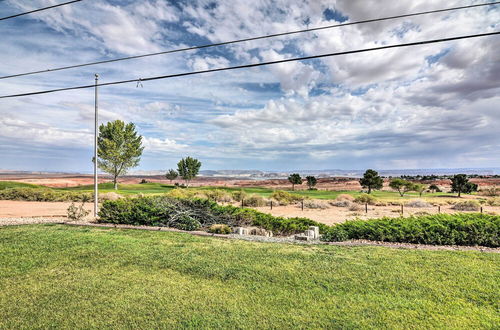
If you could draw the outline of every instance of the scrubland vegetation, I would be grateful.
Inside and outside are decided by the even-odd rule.
[[[263,188],[238,188],[216,187],[181,188],[173,186],[154,183],[146,183],[134,185],[121,185],[119,190],[115,191],[112,184],[103,184],[102,189],[109,185],[109,190],[101,189],[100,200],[102,204],[99,220],[103,222],[139,225],[165,226],[186,230],[209,230],[214,225],[224,225],[234,228],[240,226],[256,226],[272,232],[276,235],[288,235],[302,232],[312,225],[320,226],[322,232],[326,231],[328,227],[305,217],[278,217],[251,209],[249,207],[277,207],[285,205],[297,205],[305,209],[322,210],[334,207],[345,208],[350,211],[364,213],[367,204],[371,207],[390,205],[403,206],[410,208],[428,208],[434,205],[451,204],[456,212],[478,212],[482,206],[493,206],[500,205],[499,197],[480,196],[474,200],[432,198],[432,194],[426,194],[425,198],[409,198],[406,192],[403,197],[396,197],[400,192],[380,191],[373,191],[369,194],[351,191],[345,192],[306,190],[293,192]],[[421,215],[409,218],[385,219],[377,219],[365,224],[366,220],[358,220],[363,224],[362,229],[371,228],[372,224],[377,223],[377,234],[367,231],[364,236],[360,234],[344,235],[339,224],[323,239],[358,239],[397,240],[401,242],[426,242],[430,244],[466,244],[479,245],[489,242],[490,246],[495,246],[488,237],[470,238],[469,229],[463,226],[453,227],[453,235],[443,224],[455,223],[442,220],[452,216],[453,221],[462,221],[464,215],[428,217],[426,212],[412,212]],[[92,201],[92,193],[85,187],[66,189],[45,188],[38,186],[4,182],[0,187],[0,199],[39,201],[66,201],[83,202]],[[482,219],[473,225],[477,227],[479,236],[497,226],[495,217],[486,215],[477,215]],[[72,218],[81,219],[75,215],[84,214],[78,211],[77,206],[72,205]],[[394,233],[395,226],[403,225],[408,230],[402,235],[400,231]],[[487,190],[484,195],[496,194],[496,190]],[[459,239],[454,238],[455,232],[467,238]],[[489,227],[485,226],[488,221],[496,225]],[[449,236],[449,240],[444,239],[438,235]],[[328,197],[322,200],[317,196]],[[432,238],[421,239],[426,235]]]

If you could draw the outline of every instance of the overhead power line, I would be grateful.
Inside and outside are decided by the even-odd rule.
[[[182,48],[158,52],[139,55],[118,58],[73,65],[66,66],[49,69],[16,74],[0,76],[0,79],[4,79],[17,77],[44,73],[76,68],[96,65],[116,62],[147,57],[162,55],[186,51],[213,47],[264,39],[282,36],[302,33],[322,30],[353,25],[370,23],[375,22],[416,16],[429,14],[459,10],[492,5],[500,4],[500,0],[495,2],[485,3],[434,10],[400,15],[387,17],[378,18],[338,24],[292,31],[248,38],[196,46]]]
[[[179,77],[214,72],[231,70],[256,67],[289,62],[306,60],[344,55],[367,52],[393,48],[405,47],[430,44],[465,39],[490,36],[499,35],[500,31],[496,31],[494,32],[461,36],[439,39],[427,40],[423,41],[390,45],[339,52],[316,55],[264,62],[227,67],[189,72],[143,78],[139,78],[98,84],[70,87],[48,90],[33,92],[0,96],[0,99],[26,96],[44,94],[56,92],[90,88],[94,88],[97,86],[106,86],[122,84],[134,82],[141,82]]]
[[[25,12],[20,13],[13,15],[0,18],[0,21],[18,17],[21,16],[34,13],[54,8],[59,7],[70,4],[82,1],[83,0],[72,0],[74,1],[69,1],[67,2],[54,5],[37,9]]]

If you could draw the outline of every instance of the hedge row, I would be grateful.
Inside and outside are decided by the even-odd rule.
[[[93,201],[93,194],[89,192],[66,191],[62,191],[45,188],[8,188],[0,190],[0,200],[14,200],[33,201],[56,202],[62,201],[85,202]]]
[[[147,197],[127,198],[104,202],[99,213],[101,222],[123,224],[161,226],[172,227],[186,230],[207,229],[214,224],[225,224],[232,227],[239,226],[255,226],[269,230],[278,235],[287,235],[302,232],[310,226],[319,226],[323,241],[342,241],[352,239],[363,239],[377,241],[442,245],[478,245],[492,247],[500,247],[500,216],[475,213],[442,214],[422,216],[414,216],[406,218],[386,218],[366,220],[353,220],[330,227],[306,218],[289,218],[277,217],[251,209],[232,206],[225,206],[203,199],[180,199],[167,196],[153,196]]]
[[[207,228],[214,224],[226,224],[230,226],[257,226],[281,235],[303,232],[310,226],[319,226],[322,232],[326,230],[327,226],[306,218],[289,218],[277,217],[251,209],[231,206],[223,206],[205,199],[181,199],[165,196],[147,196],[149,197],[126,198],[113,201],[104,201],[99,212],[100,222],[137,225],[166,226],[186,230],[195,230],[201,228]]]
[[[492,247],[500,247],[500,216],[475,213],[458,213],[456,214],[441,214],[422,216],[413,216],[405,218],[386,218],[366,220],[353,220],[330,227],[321,238],[326,241],[343,241],[351,239],[362,239],[378,241],[440,245],[466,245],[471,246],[476,245]]]

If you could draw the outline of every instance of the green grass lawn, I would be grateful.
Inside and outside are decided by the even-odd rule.
[[[42,187],[37,185],[25,183],[12,181],[0,181],[0,190],[2,190],[8,188],[39,188]]]
[[[117,192],[123,195],[150,194],[160,194],[165,193],[175,188],[173,185],[152,182],[143,184],[119,184],[118,190],[114,190],[112,183],[103,183],[99,184],[99,190],[101,193],[112,192]],[[334,199],[341,194],[348,194],[356,197],[362,193],[359,191],[338,191],[316,190],[299,190],[293,191],[289,188],[284,190],[300,195],[309,197],[315,199],[326,199],[324,200]],[[260,187],[246,187],[242,188],[230,187],[224,187],[204,186],[202,187],[191,187],[186,189],[205,190],[219,189],[229,192],[243,190],[249,194],[256,194],[265,197],[269,197],[276,189]],[[0,181],[0,189],[19,187],[27,187],[52,189],[66,191],[72,191],[93,192],[93,185],[85,185],[73,187],[61,188],[52,188],[16,182]],[[373,191],[372,194],[376,199],[387,201],[396,201],[419,197],[418,193],[411,192],[406,193],[404,197],[400,197],[396,191]],[[423,198],[425,199],[444,200],[440,197],[451,198],[455,198],[457,194],[445,193],[424,193]]]
[[[164,193],[174,189],[174,185],[169,185],[158,183],[146,183],[144,184],[119,184],[119,188],[117,192],[125,195],[142,193],[145,194],[153,194]],[[286,191],[316,199],[334,199],[341,194],[349,194],[356,197],[362,193],[358,191],[338,191],[316,190],[299,190],[293,191],[290,189],[285,189]],[[204,186],[202,187],[192,187],[187,189],[204,190],[209,190],[218,189],[230,192],[243,190],[249,194],[256,194],[265,197],[269,197],[276,189],[260,187],[246,187],[242,188],[232,187],[222,187]],[[379,199],[402,199],[396,191],[373,191],[372,195]],[[82,191],[93,191],[93,185],[86,185],[77,187],[61,188],[61,190]],[[103,192],[115,191],[112,183],[104,183],[99,185],[99,189]],[[455,194],[439,193],[426,193],[423,197],[436,197],[440,196],[453,197]],[[405,194],[404,199],[419,197],[418,193],[410,193]]]
[[[0,227],[0,328],[167,328],[180,327],[203,328],[314,328],[495,328],[500,324],[500,255],[492,253],[410,250],[370,247],[303,246],[296,245],[256,243],[200,237],[177,233],[72,227],[57,225]]]

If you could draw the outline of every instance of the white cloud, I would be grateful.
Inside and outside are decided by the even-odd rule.
[[[153,161],[164,155],[192,154],[210,158],[215,166],[230,167],[243,158],[250,168],[255,164],[275,167],[293,164],[339,162],[338,167],[356,167],[372,164],[398,167],[468,165],[472,156],[478,165],[498,164],[498,108],[500,91],[499,38],[489,37],[439,44],[280,64],[266,67],[146,82],[139,88],[134,84],[100,88],[100,121],[119,119],[136,123]],[[101,1],[83,2],[30,16],[26,20],[0,25],[5,50],[0,56],[0,73],[6,74],[108,58],[121,54],[135,54],[174,48],[294,30],[335,23],[324,18],[325,8],[337,9],[351,21],[473,3],[469,1],[454,1],[440,4],[426,0],[400,2],[388,1],[264,1],[250,2],[243,0],[216,2],[201,0],[174,4],[167,1],[113,2]],[[103,82],[243,64],[397,43],[499,30],[499,10],[475,9],[331,29],[324,31],[242,43],[228,46],[15,79],[0,81],[0,87],[4,94],[93,83],[93,72],[99,72]],[[88,90],[0,101],[1,145],[34,142],[57,149],[68,145],[87,149],[93,133],[93,90]],[[10,8],[27,9],[28,3],[9,1]],[[29,3],[29,8],[47,5],[49,1],[38,0]]]

